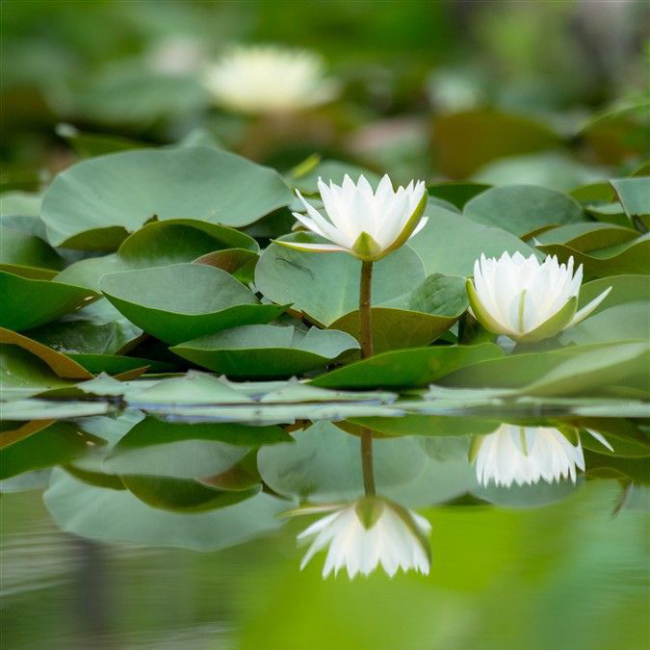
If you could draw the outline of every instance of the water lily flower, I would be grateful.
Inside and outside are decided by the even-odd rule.
[[[428,575],[430,567],[430,549],[428,538],[431,528],[428,521],[414,512],[381,497],[367,496],[342,506],[334,506],[334,511],[314,523],[299,535],[298,540],[312,539],[312,543],[301,563],[302,570],[314,555],[329,546],[323,572],[324,579],[332,572],[337,575],[340,569],[345,568],[350,579],[358,573],[368,575],[380,565],[391,578],[400,568],[405,571],[412,569]]]
[[[573,256],[566,264],[560,264],[555,256],[547,257],[541,265],[535,255],[526,258],[517,251],[512,257],[506,252],[499,259],[482,256],[474,264],[474,279],[466,281],[471,313],[486,329],[495,334],[502,334],[519,341],[532,342],[551,337],[583,320],[595,310],[610,292],[611,286],[580,310],[576,311],[583,274],[582,264],[573,275]]]
[[[337,81],[324,77],[324,61],[316,54],[308,51],[281,48],[274,46],[259,46],[241,47],[232,50],[205,72],[204,85],[218,103],[229,109],[246,113],[288,113],[322,104],[336,98],[339,88]]]
[[[488,435],[477,436],[472,443],[470,458],[475,464],[478,481],[486,487],[492,480],[495,485],[509,487],[514,483],[520,485],[537,483],[541,480],[549,483],[570,477],[575,484],[576,478],[576,467],[584,471],[585,465],[583,450],[579,437],[575,436],[575,444],[563,433],[556,428],[523,426],[503,423],[496,431]],[[612,450],[611,444],[600,434],[593,431],[588,432],[608,449]]]
[[[342,185],[338,186],[331,181],[329,186],[319,178],[318,187],[328,219],[306,201],[299,191],[296,192],[309,216],[294,212],[294,217],[310,231],[328,240],[330,244],[278,241],[282,245],[302,250],[320,252],[336,252],[347,251],[363,261],[377,261],[401,246],[425,226],[427,219],[422,217],[428,197],[424,181],[412,182],[405,188],[400,186],[395,192],[388,174],[383,177],[374,192],[368,180],[361,174],[356,185],[349,176],[345,175]]]

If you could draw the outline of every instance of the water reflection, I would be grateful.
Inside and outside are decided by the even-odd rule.
[[[341,568],[345,568],[350,579],[358,573],[368,575],[381,565],[388,576],[393,577],[399,568],[405,571],[412,569],[423,574],[429,574],[431,558],[429,539],[431,525],[426,519],[414,512],[384,498],[373,496],[366,496],[343,506],[334,506],[331,513],[315,522],[297,537],[301,540],[313,540],[302,561],[301,570],[305,567],[315,554],[327,547],[328,551],[323,570],[323,578],[327,577],[333,570],[335,577]]]
[[[344,570],[350,578],[381,568],[391,577],[400,570],[430,573],[430,513],[415,509],[445,505],[451,508],[492,504],[508,507],[534,507],[562,500],[579,488],[580,472],[589,480],[615,477],[625,488],[645,481],[650,446],[641,419],[572,417],[510,422],[474,417],[460,418],[412,414],[406,417],[362,417],[356,410],[348,421],[273,420],[264,412],[267,406],[256,404],[257,420],[239,423],[202,418],[200,422],[166,421],[160,412],[153,416],[132,408],[110,416],[83,417],[31,426],[26,421],[7,423],[1,435],[2,492],[41,489],[45,470],[51,472],[43,500],[57,526],[78,536],[113,543],[129,542],[149,546],[173,546],[196,550],[219,550],[271,534],[287,524],[280,514],[326,514],[299,533],[299,541],[310,544],[300,566],[318,562],[317,554],[324,551],[323,578]],[[299,549],[295,550],[295,567],[299,567]],[[17,430],[30,432],[22,437],[13,434]]]
[[[477,436],[474,441],[471,453],[471,457],[475,463],[478,481],[486,487],[491,481],[497,486],[510,487],[514,482],[518,485],[531,485],[542,480],[551,483],[569,478],[574,484],[576,480],[576,468],[585,471],[585,461],[582,445],[578,435],[573,429],[563,432],[556,428],[525,426],[503,423],[495,432],[484,436]],[[614,449],[604,437],[596,432],[589,432],[610,451]]]

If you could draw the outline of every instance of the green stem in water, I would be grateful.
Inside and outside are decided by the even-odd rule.
[[[360,283],[359,306],[361,356],[362,360],[373,355],[373,347],[371,327],[371,290],[373,266],[373,261],[363,261],[362,266]]]
[[[373,261],[363,261],[361,271],[359,301],[360,337],[361,349],[361,358],[366,359],[373,355],[373,346],[371,326],[371,289],[373,265]],[[361,428],[361,454],[364,488],[366,496],[371,496],[375,494],[375,485],[373,463],[372,433],[368,428]]]

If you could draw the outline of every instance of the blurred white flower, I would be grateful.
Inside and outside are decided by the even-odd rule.
[[[556,256],[548,257],[541,264],[533,254],[527,259],[517,251],[512,257],[506,252],[499,259],[482,256],[474,264],[474,279],[466,281],[472,315],[488,330],[496,334],[504,334],[514,339],[524,341],[536,341],[548,338],[581,321],[592,313],[610,292],[611,286],[582,309],[576,312],[577,303],[583,274],[581,265],[573,275],[573,257],[569,259],[568,264],[559,264]]]
[[[559,429],[548,427],[527,427],[503,423],[494,433],[475,437],[469,457],[475,463],[478,482],[487,487],[491,480],[497,486],[509,487],[514,483],[520,485],[537,483],[541,480],[551,483],[570,477],[575,484],[576,478],[576,467],[584,471],[585,465],[582,444],[577,436],[575,446]],[[588,432],[611,451],[611,446],[603,436],[596,432]]]
[[[329,240],[332,244],[325,244],[279,241],[282,245],[302,250],[320,252],[349,252],[361,260],[376,261],[398,248],[425,226],[427,219],[422,217],[428,196],[424,182],[410,182],[406,188],[402,187],[395,191],[387,174],[382,178],[375,193],[365,177],[361,175],[356,185],[346,174],[342,186],[330,182],[329,186],[319,179],[318,186],[323,204],[329,220],[325,218],[296,191],[309,216],[294,212],[294,217],[309,230]]]
[[[302,570],[315,554],[329,546],[322,576],[326,577],[333,571],[336,576],[341,568],[345,568],[350,579],[358,573],[368,575],[380,565],[391,578],[400,568],[405,571],[412,569],[427,575],[430,568],[430,549],[428,538],[431,528],[428,521],[414,512],[380,497],[368,496],[338,508],[313,524],[298,536],[299,541],[312,538],[312,542],[301,564]]]
[[[325,103],[335,98],[339,90],[339,85],[335,80],[324,77],[324,61],[316,54],[308,51],[287,49],[271,46],[241,46],[232,50],[207,70],[203,84],[218,103],[229,109],[249,113],[282,113],[293,112]]]
[[[205,52],[201,43],[188,36],[166,38],[159,42],[147,53],[146,62],[148,68],[154,72],[166,75],[179,75],[196,73],[205,65]]]

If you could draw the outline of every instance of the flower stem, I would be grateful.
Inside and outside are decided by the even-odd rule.
[[[373,261],[363,261],[361,270],[359,300],[359,311],[361,358],[365,359],[373,356],[373,346],[371,324],[371,289],[373,265]],[[375,494],[375,487],[373,457],[373,443],[372,432],[366,428],[361,428],[361,454],[364,489],[366,496],[371,496]]]
[[[371,290],[373,266],[373,261],[363,261],[362,265],[360,282],[359,303],[359,307],[361,356],[362,360],[373,355],[373,346],[371,326]]]
[[[375,486],[374,471],[372,437],[372,432],[366,428],[361,428],[361,455],[364,489],[366,496],[372,496],[376,494]]]

